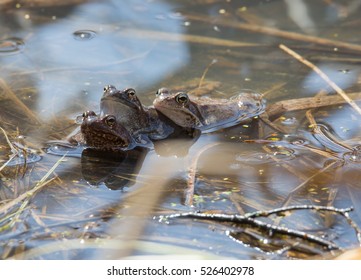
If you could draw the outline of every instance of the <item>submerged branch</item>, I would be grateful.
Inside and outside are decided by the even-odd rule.
[[[167,215],[163,215],[153,218],[159,218],[160,221],[175,218],[190,218],[203,219],[215,221],[236,223],[243,224],[249,224],[258,228],[272,232],[300,238],[306,241],[318,244],[327,247],[328,250],[340,249],[337,245],[329,241],[311,234],[281,226],[277,226],[272,224],[257,220],[254,218],[261,217],[266,217],[273,214],[279,214],[283,212],[299,210],[310,210],[334,212],[335,213],[340,214],[348,219],[348,212],[352,211],[352,208],[340,209],[333,207],[306,205],[284,207],[266,211],[259,211],[253,212],[243,215],[216,214],[214,213],[210,214],[198,212],[193,212],[179,213]],[[356,230],[358,236],[360,231]]]

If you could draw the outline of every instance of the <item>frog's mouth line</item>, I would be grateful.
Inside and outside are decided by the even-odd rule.
[[[121,99],[115,97],[109,96],[105,97],[104,96],[101,100],[101,107],[105,107],[104,106],[108,108],[107,110],[108,112],[109,108],[115,108],[118,106],[122,106],[128,108],[128,107],[133,108],[139,111],[143,110],[142,109],[140,104],[138,105],[134,103],[127,100]],[[122,109],[117,108],[117,110],[121,110]]]
[[[182,111],[182,113],[175,114],[176,111],[177,113],[177,108],[170,108],[166,106],[157,105],[157,110],[159,107],[159,111],[169,119],[173,122],[182,127],[193,128],[197,128],[204,125],[204,123],[194,114],[190,111]],[[176,115],[185,115],[188,117],[177,118],[173,117]],[[179,120],[184,120],[183,122]]]

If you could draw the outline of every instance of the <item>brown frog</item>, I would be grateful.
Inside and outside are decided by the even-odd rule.
[[[158,140],[166,138],[177,130],[177,126],[175,125],[166,118],[153,107],[143,106],[138,98],[134,89],[130,88],[119,90],[111,85],[109,85],[104,88],[104,93],[100,103],[100,116],[110,115],[114,115],[119,123],[125,127],[134,138],[136,142],[143,144],[151,142],[150,140]]]
[[[88,111],[83,114],[83,121],[81,125],[81,130],[82,136],[88,147],[93,148],[100,150],[126,150],[131,149],[135,146],[134,139],[125,127],[118,122],[116,116],[112,115],[107,115],[103,117],[98,116],[92,111]]]
[[[167,88],[162,88],[157,91],[155,99],[153,103],[155,109],[163,114],[176,124],[184,128],[195,128],[200,130],[205,133],[232,126],[258,115],[264,112],[265,108],[265,102],[262,98],[261,94],[249,91],[243,92],[228,99],[216,99],[204,97],[192,97],[183,92],[171,93]]]

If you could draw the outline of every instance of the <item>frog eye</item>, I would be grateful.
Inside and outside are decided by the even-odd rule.
[[[180,104],[186,104],[189,100],[189,98],[187,94],[185,93],[182,93],[178,94],[175,98],[176,102]]]
[[[169,90],[166,88],[161,88],[157,90],[156,95],[157,97],[163,94],[169,94]]]
[[[130,96],[135,96],[136,95],[136,91],[134,89],[130,88],[128,89],[126,89],[125,92]]]
[[[105,124],[109,126],[111,128],[116,124],[116,120],[115,116],[111,115],[110,115],[106,117],[105,120]]]

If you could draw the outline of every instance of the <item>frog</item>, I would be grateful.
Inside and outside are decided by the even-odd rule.
[[[135,141],[143,144],[148,143],[153,140],[161,140],[166,138],[177,131],[180,128],[153,107],[154,106],[143,106],[138,97],[137,97],[135,89],[131,88],[127,88],[119,91],[114,85],[109,85],[104,88],[103,98],[101,98],[100,107],[100,116],[104,116],[108,114],[114,115],[119,123],[127,128],[129,132],[135,139]]]
[[[103,95],[100,102],[100,116],[102,117],[108,115],[114,115],[120,124],[127,127],[128,131],[132,134],[136,133],[140,130],[143,130],[150,126],[149,117],[145,107],[141,103],[139,99],[136,94],[136,91],[132,88],[126,88],[122,90],[118,90],[114,85],[108,85],[104,87]]]
[[[92,148],[99,150],[128,150],[132,149],[135,145],[134,139],[128,130],[118,121],[116,116],[107,114],[106,116],[101,117],[97,115],[94,111],[87,111],[83,113],[83,120],[80,127],[81,133],[85,143],[87,147]]]
[[[199,129],[203,133],[208,133],[235,125],[250,119],[263,113],[265,109],[265,102],[261,94],[250,90],[245,90],[238,94],[229,98],[220,98],[198,97],[191,96],[182,91],[173,93],[168,88],[161,88],[157,90],[153,105],[155,109],[167,117],[176,124],[187,129]]]

